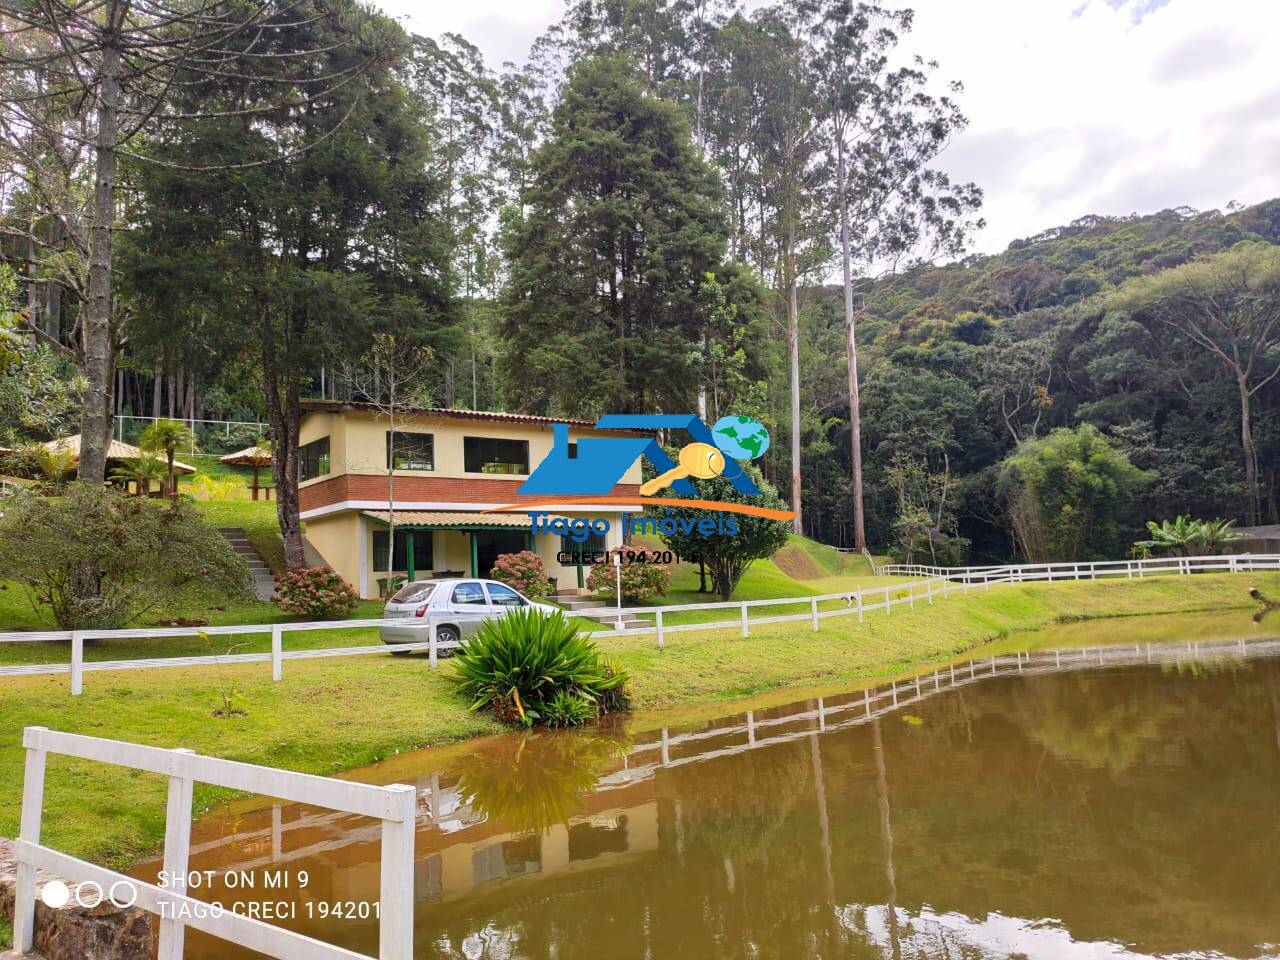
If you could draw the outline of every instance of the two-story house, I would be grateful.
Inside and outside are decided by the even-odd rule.
[[[528,512],[486,513],[489,508],[548,497],[521,496],[517,491],[535,468],[556,448],[559,456],[575,457],[579,439],[619,435],[619,431],[597,431],[590,422],[493,412],[417,408],[397,413],[394,446],[390,443],[390,422],[370,406],[353,402],[305,401],[299,439],[300,512],[311,563],[326,563],[368,599],[380,596],[380,581],[392,576],[487,576],[499,555],[529,549],[537,553],[559,588],[582,586],[583,565],[558,561],[564,551],[576,556],[621,545],[621,514],[640,508],[623,505],[574,504],[572,497],[558,498],[554,507],[537,507],[563,518],[604,518],[611,522],[607,542],[596,536],[582,544],[553,533],[533,533],[533,522]],[[616,496],[637,496],[642,474],[637,458],[622,470],[620,481],[609,492]],[[394,485],[395,537],[389,538],[388,472]]]

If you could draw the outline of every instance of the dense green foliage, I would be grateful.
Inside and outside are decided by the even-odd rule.
[[[1248,519],[1238,384],[1217,358],[1138,302],[1111,296],[1132,277],[1153,277],[1252,239],[1273,252],[1280,237],[1280,201],[1226,214],[1181,210],[1130,218],[1090,217],[1012,245],[1002,254],[909,272],[880,286],[860,331],[866,347],[863,403],[871,541],[889,544],[900,512],[893,467],[905,456],[920,462],[929,474],[950,477],[949,508],[974,560],[1008,558],[1014,539],[1008,507],[995,482],[1000,463],[1024,440],[1088,422],[1150,476],[1121,523],[1123,544],[1140,538],[1144,518],[1186,513]],[[817,407],[830,413],[806,435],[805,481],[813,536],[832,542],[848,541],[848,473],[837,292],[822,291],[803,310],[814,348],[803,356]],[[1262,519],[1280,520],[1280,383],[1272,380],[1252,395]],[[1280,361],[1274,348],[1256,358],[1259,379]]]
[[[690,346],[702,334],[701,283],[719,270],[725,250],[728,224],[715,171],[698,157],[680,109],[650,94],[636,69],[627,59],[605,56],[576,64],[552,115],[550,138],[532,154],[529,187],[520,194],[522,216],[508,218],[503,232],[511,271],[507,294],[509,305],[502,331],[510,346],[504,371],[508,398],[525,410],[555,409],[570,414],[693,408]]]
[[[1058,428],[1045,437],[1025,440],[1002,463],[999,483],[1010,506],[1011,523],[1022,554],[1033,562],[1054,562],[1118,557],[1128,508],[1147,478],[1094,427],[1086,423],[1076,429]]]
[[[22,583],[33,605],[48,607],[59,629],[107,629],[123,627],[168,597],[171,592],[192,581],[203,581],[233,600],[249,598],[249,574],[244,562],[190,504],[180,500],[160,503],[77,481],[56,497],[24,492],[7,501],[0,517],[0,577]]]
[[[523,64],[496,75],[462,37],[419,38],[350,0],[328,0],[336,14],[277,23],[269,50],[247,50],[227,75],[178,84],[137,145],[160,163],[121,162],[128,207],[117,226],[116,412],[270,421],[286,563],[303,567],[294,455],[301,397],[350,393],[341,376],[382,330],[432,350],[425,392],[433,404],[589,417],[604,412],[705,410],[709,421],[730,412],[759,418],[774,438],[759,467],[815,540],[850,546],[860,498],[869,542],[903,557],[984,561],[1020,552],[1001,465],[1023,442],[1089,424],[1149,477],[1126,512],[1077,547],[1096,556],[1142,537],[1141,519],[1183,514],[1280,523],[1280,200],[1225,212],[1180,209],[1129,217],[1090,216],[1013,243],[999,255],[964,257],[982,185],[952,183],[933,165],[938,148],[964,129],[963,97],[912,43],[908,12],[828,0],[750,8],[737,1],[573,0]],[[32,331],[0,373],[0,441],[9,446],[70,432],[83,382],[75,373],[84,252],[41,197],[19,185],[1,208],[0,254],[21,284],[0,289],[8,324]],[[316,79],[297,83],[308,109],[281,109],[278,88],[305,58]],[[64,197],[74,209],[88,187],[88,168],[70,173]],[[851,435],[860,421],[864,498],[856,497]],[[857,355],[858,408],[848,372]]]
[[[458,688],[471,702],[471,710],[490,708],[504,722],[527,727],[539,723],[575,725],[626,705],[627,673],[604,661],[595,645],[559,612],[549,615],[533,608],[510,609],[503,617],[486,620],[454,658]]]
[[[741,514],[734,515],[737,527],[736,534],[716,532],[706,536],[697,530],[697,524],[710,516],[705,508],[663,507],[657,514],[658,518],[669,517],[677,522],[674,532],[662,532],[662,538],[683,560],[703,563],[710,577],[711,589],[724,600],[729,600],[748,566],[755,560],[770,556],[786,544],[789,531],[785,523],[764,517]],[[696,482],[700,498],[729,503],[738,503],[778,510],[785,508],[775,489],[751,465],[744,468],[761,489],[761,496],[744,496],[723,476]]]

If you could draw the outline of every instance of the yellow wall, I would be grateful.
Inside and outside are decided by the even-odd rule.
[[[379,597],[378,579],[388,576],[386,570],[374,570],[373,532],[380,526],[354,509],[314,517],[305,523],[305,537],[323,559],[366,599],[375,599]],[[467,531],[444,530],[433,533],[433,568],[420,567],[414,571],[417,576],[429,576],[432,572],[459,571],[465,576],[471,576],[471,552],[470,535]],[[558,587],[570,589],[577,587],[577,566],[562,566],[556,558],[561,546],[560,536],[552,534],[540,534],[535,537],[535,550],[542,560],[548,576],[555,578]],[[611,548],[621,545],[620,514],[608,516],[612,524],[606,545]],[[560,515],[588,517],[586,513]],[[403,575],[408,572],[401,570],[394,573]]]
[[[365,590],[361,590],[359,536],[359,528],[363,525],[359,513],[352,511],[345,511],[306,520],[304,534],[306,539],[324,559],[326,563],[348,583],[357,588],[363,597],[369,595]],[[372,595],[376,597],[376,584],[371,584],[373,591]],[[371,546],[365,555],[371,556]]]
[[[530,467],[534,470],[552,448],[553,436],[550,424],[509,424],[478,420],[471,421],[437,417],[411,417],[396,425],[400,431],[431,433],[434,438],[435,469],[431,471],[397,471],[397,475],[450,477],[455,478],[522,479],[524,475],[465,472],[463,438],[467,436],[525,440],[529,443]],[[300,432],[299,445],[330,436],[331,461],[330,476],[346,473],[385,476],[387,419],[363,412],[347,412],[342,414],[310,413],[305,416]],[[619,482],[639,485],[642,481],[641,466],[638,458]],[[602,431],[570,429],[570,441],[585,436],[607,435]],[[317,478],[302,484],[314,483],[323,478]]]

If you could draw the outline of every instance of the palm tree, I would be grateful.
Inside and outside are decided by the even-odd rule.
[[[1203,537],[1203,526],[1201,522],[1179,514],[1174,521],[1163,520],[1159,523],[1148,521],[1147,527],[1152,539],[1137,542],[1137,546],[1166,550],[1173,556],[1190,556]]]
[[[127,483],[131,481],[137,483],[137,492],[139,496],[148,496],[153,482],[162,483],[166,475],[166,467],[164,462],[153,456],[126,459],[113,471],[112,476]]]
[[[1219,519],[1209,520],[1198,520],[1180,515],[1173,521],[1164,520],[1159,523],[1148,521],[1147,526],[1152,539],[1137,542],[1134,546],[1167,550],[1172,556],[1213,555],[1221,553],[1226,544],[1243,538],[1242,534],[1233,529],[1236,521]]]
[[[195,451],[195,438],[190,428],[184,422],[166,419],[158,419],[145,429],[138,444],[144,452],[156,454],[163,453],[167,466],[167,473],[165,495],[171,497],[176,494],[176,483],[174,463],[176,449],[181,446]]]
[[[43,445],[35,445],[29,449],[30,459],[47,485],[56,489],[61,487],[65,482],[67,477],[74,471],[77,459],[74,450],[67,448],[50,448]]]
[[[1202,522],[1201,546],[1206,554],[1215,555],[1222,553],[1227,543],[1245,539],[1245,535],[1234,529],[1235,520],[1225,520],[1220,518]]]

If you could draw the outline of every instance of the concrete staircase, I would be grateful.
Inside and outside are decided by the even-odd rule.
[[[617,626],[619,622],[615,607],[582,590],[561,588],[550,600],[567,610],[611,626]],[[649,620],[635,615],[625,614],[621,617],[621,629],[632,629],[652,625]]]
[[[219,528],[218,532],[247,563],[253,580],[255,593],[260,600],[269,600],[274,592],[274,576],[261,556],[249,541],[243,528]]]

